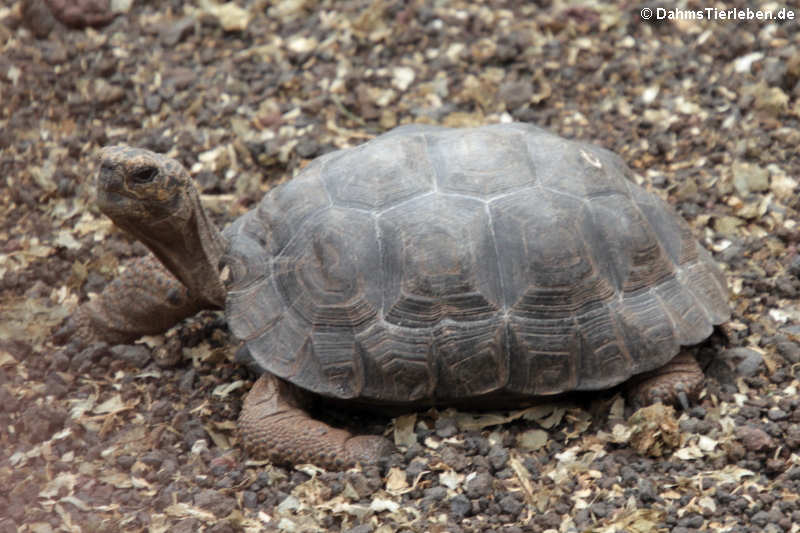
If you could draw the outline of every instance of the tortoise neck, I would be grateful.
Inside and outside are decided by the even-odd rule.
[[[224,306],[226,292],[221,280],[218,266],[226,246],[225,239],[210,218],[201,203],[197,191],[192,188],[189,192],[188,198],[189,204],[185,219],[180,221],[180,225],[176,229],[174,219],[167,219],[162,222],[163,228],[157,224],[145,235],[138,236],[144,242],[158,258],[189,290],[191,294],[209,308],[220,308]]]

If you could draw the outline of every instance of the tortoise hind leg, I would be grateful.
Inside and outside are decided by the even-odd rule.
[[[246,449],[255,458],[266,458],[278,463],[312,463],[327,469],[339,470],[353,466],[357,463],[374,464],[391,453],[393,445],[381,436],[355,436],[344,430],[334,428],[310,417],[303,407],[304,399],[302,391],[270,374],[262,374],[245,399],[239,419],[239,430]]]
[[[678,404],[687,410],[689,406],[689,399],[697,398],[704,380],[704,375],[694,356],[690,353],[682,351],[665,365],[657,370],[633,378],[627,385],[627,394],[633,405],[642,406],[660,402],[667,404]]]

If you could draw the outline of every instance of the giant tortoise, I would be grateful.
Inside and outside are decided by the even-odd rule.
[[[536,396],[607,388],[644,374],[635,396],[644,402],[682,398],[698,389],[703,376],[695,360],[680,347],[700,342],[730,316],[726,283],[707,251],[694,239],[688,226],[663,200],[632,182],[632,173],[618,156],[597,146],[568,140],[527,124],[504,124],[465,129],[417,125],[402,126],[359,146],[329,153],[311,162],[297,177],[271,190],[258,205],[220,233],[204,210],[187,171],[172,158],[123,145],[104,149],[97,182],[97,203],[104,214],[149,247],[154,255],[134,261],[99,297],[80,306],[57,333],[57,339],[122,343],[166,329],[202,309],[223,308],[231,332],[246,345],[248,363],[262,373],[245,400],[239,422],[242,439],[251,454],[285,462],[313,462],[331,468],[376,461],[392,448],[382,436],[355,436],[310,417],[304,408],[307,397],[323,397],[368,407],[416,407],[433,405],[516,406]]]

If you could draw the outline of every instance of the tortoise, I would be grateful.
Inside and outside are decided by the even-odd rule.
[[[369,408],[457,405],[514,407],[535,397],[574,391],[606,389],[638,375],[633,400],[642,403],[683,399],[699,390],[704,376],[691,354],[680,347],[699,343],[730,316],[726,282],[709,254],[693,237],[689,226],[662,199],[637,185],[621,157],[594,145],[565,139],[532,125],[517,123],[458,129],[427,125],[400,126],[357,147],[331,152],[312,161],[295,178],[272,189],[257,206],[220,232],[205,213],[188,172],[175,159],[126,145],[104,148],[97,181],[97,202],[102,212],[150,248],[154,255],[135,260],[99,297],[81,305],[56,334],[57,341],[127,343],[142,335],[160,332],[200,310],[223,308],[231,332],[246,345],[246,361],[261,374],[244,401],[238,425],[249,454],[287,463],[312,462],[331,469],[378,461],[393,449],[383,436],[355,435],[311,418],[306,409],[308,397],[321,397]]]

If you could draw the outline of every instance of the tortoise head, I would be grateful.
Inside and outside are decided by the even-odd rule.
[[[112,219],[117,225],[141,239],[151,237],[154,229],[169,230],[164,226],[179,226],[189,218],[192,205],[192,197],[197,195],[190,176],[180,163],[163,155],[146,150],[122,145],[104,148],[101,153],[101,163],[97,179],[97,204],[101,211]]]
[[[219,307],[225,298],[217,266],[226,243],[201,205],[199,195],[188,172],[178,161],[157,153],[124,145],[104,148],[100,154],[101,162],[97,178],[97,206],[118,226],[143,242],[176,277],[186,285],[194,295],[212,306]]]

